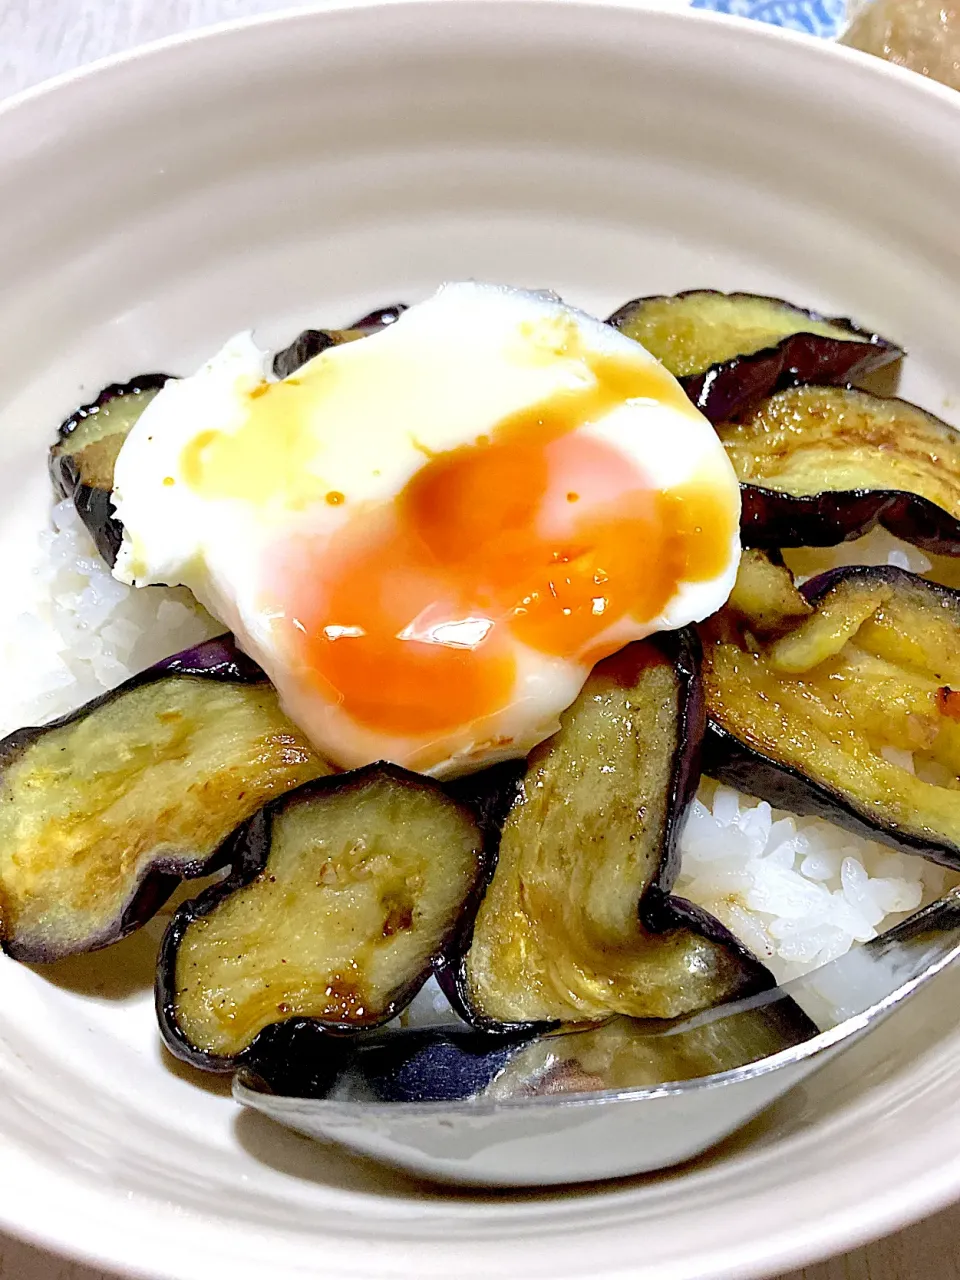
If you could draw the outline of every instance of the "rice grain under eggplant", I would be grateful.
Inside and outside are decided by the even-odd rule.
[[[940,895],[948,873],[922,859],[901,854],[848,833],[821,819],[796,819],[705,778],[681,839],[682,867],[674,892],[706,908],[759,955],[780,981],[798,975],[889,928],[917,906]],[[155,587],[142,591],[119,584],[110,575],[69,502],[55,507],[52,529],[41,534],[36,593],[44,602],[41,611],[21,617],[18,633],[7,638],[7,650],[18,663],[22,701],[8,709],[2,729],[48,720],[113,687],[162,657],[201,640],[221,629],[181,591]],[[821,550],[787,552],[786,559],[802,578],[842,563],[888,563],[925,573],[931,560],[881,529],[860,540]],[[445,999],[431,981],[409,1009],[404,1019],[417,1024],[447,1016]]]

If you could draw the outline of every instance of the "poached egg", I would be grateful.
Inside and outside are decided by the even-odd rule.
[[[132,429],[117,459],[113,499],[125,532],[114,575],[127,583],[185,585],[269,674],[287,714],[334,764],[350,768],[383,759],[443,777],[523,754],[553,732],[595,663],[635,639],[704,618],[721,606],[731,591],[739,562],[739,490],[734,472],[712,427],[687,399],[678,383],[643,347],[598,320],[546,295],[481,284],[450,284],[373,336],[327,349],[283,381],[271,378],[268,357],[247,333],[234,338],[192,377],[168,382]]]

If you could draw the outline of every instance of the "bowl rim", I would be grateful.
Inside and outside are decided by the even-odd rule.
[[[51,95],[118,67],[149,59],[172,49],[222,37],[250,28],[263,28],[301,20],[312,21],[332,13],[385,8],[435,8],[455,4],[522,7],[550,10],[559,7],[646,12],[675,18],[678,22],[738,28],[752,38],[831,51],[827,54],[873,75],[913,84],[914,89],[960,109],[960,94],[951,88],[900,65],[822,37],[730,13],[693,7],[692,0],[505,0],[420,0],[309,0],[301,5],[292,0],[280,9],[228,18],[137,44],[48,77],[0,99],[0,116],[5,116],[37,99]]]
[[[681,29],[694,23],[719,30],[733,28],[756,47],[791,44],[802,54],[829,63],[846,64],[850,72],[865,81],[886,82],[953,114],[960,127],[960,93],[900,66],[822,38],[738,16],[689,7],[686,0],[315,0],[270,12],[230,18],[140,44],[48,78],[0,100],[0,120],[63,95],[66,102],[74,88],[139,63],[149,63],[183,47],[216,42],[251,29],[319,23],[328,15],[389,8],[427,11],[453,5],[500,11],[575,9],[647,13]],[[780,1223],[757,1241],[744,1240],[708,1272],[661,1268],[657,1280],[735,1280],[753,1280],[806,1265],[896,1231],[947,1206],[960,1195],[960,1154],[959,1150],[936,1164],[915,1158],[903,1182],[863,1201],[855,1217],[844,1205],[827,1209],[818,1220],[815,1233],[798,1221]],[[148,1208],[131,1203],[129,1225],[120,1238],[95,1242],[81,1228],[83,1207],[103,1203],[103,1192],[82,1189],[71,1214],[35,1214],[33,1223],[25,1224],[17,1211],[16,1196],[0,1196],[0,1230],[45,1251],[95,1267],[121,1269],[127,1274],[167,1279],[173,1272],[144,1264],[144,1250],[138,1247],[137,1223]],[[636,1273],[625,1253],[622,1264],[595,1274],[601,1280],[635,1280]],[[208,1229],[208,1222],[188,1213],[183,1218],[196,1217],[191,1234]],[[38,1161],[36,1167],[40,1177],[63,1177]],[[16,1170],[6,1170],[0,1178],[7,1186],[16,1184]],[[916,1133],[903,1144],[920,1157]],[[625,1232],[626,1221],[610,1228]]]

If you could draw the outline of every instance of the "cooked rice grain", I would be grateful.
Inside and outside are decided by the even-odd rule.
[[[704,779],[682,839],[683,869],[675,890],[712,911],[768,964],[781,981],[809,970],[873,936],[942,892],[947,879],[941,868],[847,834],[822,819],[799,819]],[[117,582],[103,563],[69,501],[53,507],[52,528],[41,534],[41,561],[37,571],[38,604],[34,612],[21,615],[16,633],[5,638],[5,660],[15,679],[3,709],[2,732],[52,719],[103,693],[159,659],[222,631],[222,626],[201,609],[186,590],[155,587],[137,590]],[[787,560],[805,577],[841,563],[893,563],[925,573],[931,561],[917,551],[880,530],[839,548],[787,552]],[[414,1022],[445,1020],[450,1008],[432,981],[410,1009]]]
[[[859,838],[822,819],[798,818],[705,778],[691,810],[682,838],[682,870],[674,891],[708,909],[757,954],[781,981],[802,974],[847,952],[853,944],[869,940],[945,890],[945,870],[914,856],[900,854],[875,842]]]
[[[5,734],[23,725],[44,723],[91,700],[162,658],[225,630],[222,625],[208,615],[185,589],[156,587],[138,590],[116,581],[101,559],[71,502],[63,501],[52,509],[52,528],[40,533],[41,555],[37,570],[37,604],[34,611],[20,615],[15,633],[4,638],[4,660],[17,677],[14,700],[5,699],[0,727]]]

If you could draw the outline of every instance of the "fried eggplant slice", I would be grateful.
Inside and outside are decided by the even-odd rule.
[[[738,1002],[731,1013],[721,1008],[664,1023],[618,1017],[590,1030],[545,1035],[514,1052],[482,1094],[494,1099],[590,1092],[603,1089],[640,1089],[718,1074],[764,1059],[806,1041],[820,1030],[788,995],[772,990],[755,999]]]
[[[270,1057],[257,1072],[245,1068],[241,1079],[247,1087],[281,1096],[350,1101],[413,1103],[475,1099],[502,1100],[652,1087],[732,1070],[796,1046],[818,1034],[819,1029],[785,992],[772,991],[733,1007],[665,1023],[616,1017],[597,1026],[540,1034],[528,1028],[505,1036],[455,1026],[398,1030],[377,1038],[343,1041],[336,1045],[299,1042],[287,1057]]]
[[[18,730],[0,743],[0,947],[18,960],[47,962],[114,943],[150,918],[182,880],[207,874],[225,862],[224,842],[240,821],[276,796],[331,770],[281,712],[274,690],[258,667],[236,651],[229,636],[209,641],[163,662],[65,717],[43,727]]]
[[[825,817],[857,833],[954,868],[960,868],[960,593],[897,568],[860,566],[835,570],[804,585],[814,612],[789,632],[763,645],[744,633],[726,609],[701,627],[704,643],[704,681],[709,721],[703,768],[712,776],[795,813]]]
[[[99,552],[109,565],[114,565],[122,539],[122,527],[113,514],[112,495],[114,466],[122,444],[137,420],[171,375],[161,373],[142,374],[127,383],[107,385],[94,401],[77,409],[59,428],[58,439],[50,450],[49,467],[54,489],[59,497],[72,500],[82,521],[91,534]]]
[[[314,1037],[305,1036],[311,1024],[301,1023],[296,1036],[280,1052],[258,1053],[256,1065],[239,1067],[239,1082],[259,1092],[286,1097],[391,1102],[457,1101],[480,1095],[524,1045],[529,1044],[538,1034],[534,1028],[523,1028],[510,1035],[494,1035],[458,1024],[425,1028],[389,1028],[367,1035],[335,1037],[313,1025]]]
[[[58,497],[72,500],[106,564],[114,566],[124,531],[114,514],[112,497],[115,461],[126,438],[143,411],[172,375],[148,372],[125,383],[109,384],[91,403],[81,406],[62,424],[49,456],[49,470]],[[401,303],[373,311],[345,330],[305,330],[290,347],[275,355],[274,368],[277,378],[287,376],[327,347],[365,337],[393,323],[406,307]]]
[[[502,824],[497,866],[478,911],[468,951],[444,976],[444,985],[472,1023],[486,1029],[530,1023],[596,1021],[617,1013],[648,1017],[670,1017],[772,984],[769,974],[707,914],[667,895],[678,870],[678,837],[685,811],[697,785],[703,716],[695,640],[683,631],[634,644],[598,665],[554,736],[532,752]],[[506,808],[498,802],[487,813]]]
[[[743,415],[779,388],[813,382],[828,384],[852,381],[903,356],[901,347],[840,317],[825,317],[778,299],[745,293],[726,294],[710,290],[693,290],[675,295],[640,298],[627,303],[611,316],[608,322],[642,344],[676,376],[695,405],[715,424]]]
[[[339,330],[322,330],[308,329],[301,332],[291,345],[274,355],[273,372],[278,379],[289,377],[310,360],[331,347],[358,340],[377,332],[395,322],[406,308],[408,304],[399,303],[372,311],[351,325]]]
[[[742,421],[721,424],[717,429],[741,483],[743,541],[748,545],[767,547],[833,545],[861,536],[878,523],[897,536],[935,554],[960,556],[960,432],[923,409],[899,399],[878,397],[852,388],[808,386],[785,390],[767,400]]]
[[[738,617],[755,636],[768,638],[785,633],[813,611],[813,606],[796,586],[792,575],[777,552],[769,552],[757,549],[745,549],[742,553],[735,584],[726,606],[728,612]]]
[[[270,804],[238,831],[233,843],[231,876],[177,911],[167,932],[158,968],[157,1009],[164,1038],[173,1053],[203,1070],[228,1071],[245,1062],[287,1060],[287,1035],[305,1036],[304,1023],[340,1033],[378,1026],[395,1016],[414,996],[449,946],[457,942],[483,870],[482,838],[473,814],[430,780],[391,765],[381,764],[308,785]]]

